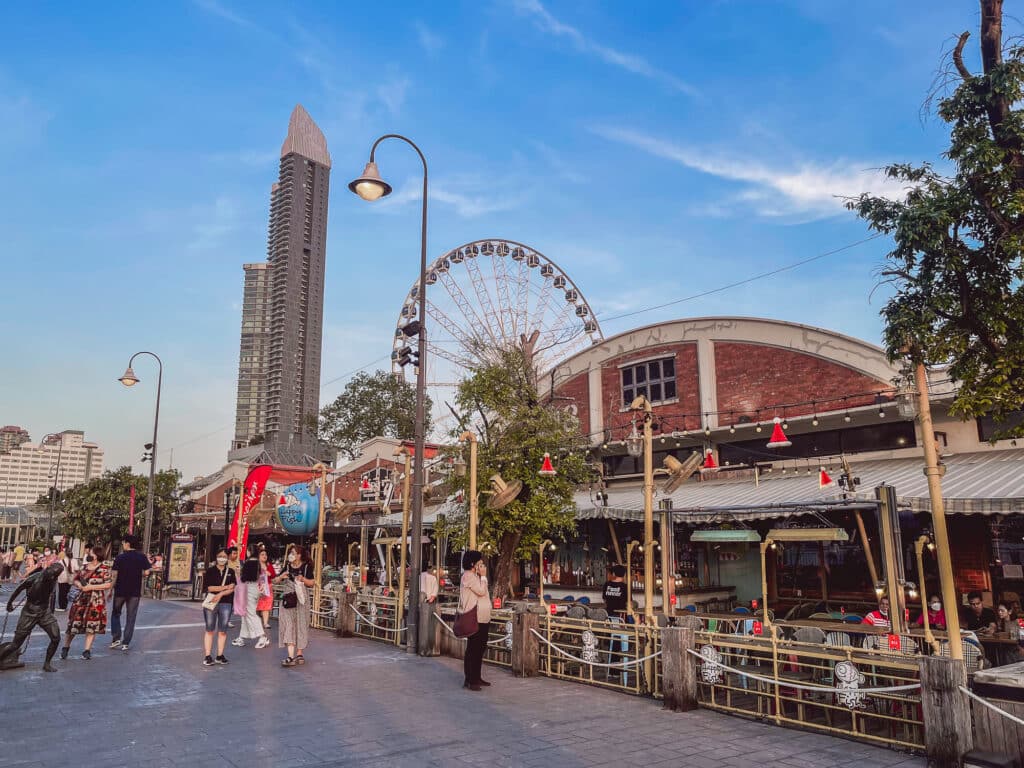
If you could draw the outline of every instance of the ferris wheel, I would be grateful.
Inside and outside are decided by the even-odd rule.
[[[452,387],[465,377],[467,370],[490,360],[496,350],[527,345],[532,351],[535,368],[541,372],[586,347],[604,340],[600,326],[583,294],[573,280],[552,260],[522,243],[500,239],[484,239],[453,248],[428,266],[426,275],[427,349],[427,379],[432,387]],[[412,346],[403,329],[419,316],[419,283],[418,279],[406,296],[399,313],[391,359],[394,374],[413,378],[413,365],[409,365]]]

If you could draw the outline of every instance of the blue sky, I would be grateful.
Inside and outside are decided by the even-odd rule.
[[[861,240],[868,231],[835,198],[864,191],[893,192],[874,171],[887,162],[937,160],[946,142],[945,127],[919,111],[952,36],[968,28],[977,40],[977,5],[969,2],[632,2],[505,0],[429,4],[172,0],[157,4],[24,3],[5,9],[5,44],[0,51],[0,259],[2,265],[0,421],[28,427],[34,437],[63,428],[81,428],[108,451],[108,467],[137,462],[151,426],[155,372],[147,360],[135,369],[144,383],[127,391],[116,382],[132,352],[151,348],[165,365],[159,466],[172,462],[189,477],[218,468],[232,436],[243,262],[264,260],[269,189],[292,107],[301,102],[326,133],[333,161],[328,248],[322,402],[340,393],[347,373],[388,356],[397,312],[417,272],[419,222],[416,196],[402,193],[388,205],[368,206],[344,188],[362,168],[374,137],[394,130],[415,138],[431,163],[430,256],[480,237],[504,237],[525,242],[557,261],[577,282],[601,319],[704,291]],[[706,298],[603,324],[605,336],[673,317],[733,314],[774,317],[817,325],[878,342],[884,290],[874,291],[887,242],[876,240],[793,271]],[[395,143],[381,148],[378,163],[399,192],[416,183],[420,169],[413,153]]]

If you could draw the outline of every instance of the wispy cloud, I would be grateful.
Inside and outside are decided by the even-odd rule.
[[[238,27],[249,29],[259,29],[258,25],[229,8],[216,0],[193,0],[193,3],[202,10],[211,15],[219,17]]]
[[[694,96],[699,94],[693,86],[672,74],[655,67],[642,57],[637,55],[623,52],[596,42],[575,27],[561,22],[550,13],[539,0],[513,0],[513,5],[518,12],[532,18],[539,29],[553,36],[566,39],[581,53],[594,56],[608,64],[668,86],[674,90]]]
[[[836,215],[844,210],[844,199],[865,193],[897,199],[905,196],[905,188],[886,177],[870,163],[839,160],[829,164],[801,163],[795,167],[785,168],[773,167],[756,160],[673,143],[638,131],[613,127],[599,126],[591,128],[592,132],[607,139],[639,149],[651,155],[669,160],[688,168],[723,179],[743,184],[734,201],[738,206],[752,208],[761,215],[769,217],[801,216],[813,219]],[[728,207],[716,205],[711,213],[727,215]]]
[[[488,214],[511,210],[520,207],[523,201],[521,197],[496,196],[493,188],[485,180],[468,177],[459,177],[432,183],[429,190],[429,200],[432,205],[438,203],[451,207],[457,215],[463,218],[474,218]],[[390,212],[413,203],[419,203],[422,197],[422,181],[418,179],[410,179],[396,188],[393,194],[373,207],[377,212]]]
[[[587,182],[588,178],[575,167],[564,160],[560,154],[549,145],[539,140],[531,142],[541,156],[548,167],[557,177],[575,184],[582,184]]]
[[[442,37],[431,30],[421,21],[416,21],[414,25],[419,43],[426,53],[430,56],[436,55],[445,46],[445,41]]]
[[[407,92],[410,85],[410,79],[403,77],[396,77],[377,86],[376,91],[377,98],[387,109],[391,115],[397,115],[401,110],[404,104]]]

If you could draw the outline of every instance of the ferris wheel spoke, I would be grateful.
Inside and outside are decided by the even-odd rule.
[[[485,326],[492,337],[496,331],[500,334],[501,323],[498,314],[495,310],[490,293],[482,274],[476,258],[467,258],[464,263],[469,274],[485,317]],[[499,344],[498,337],[494,337]]]
[[[547,349],[557,344],[565,329],[570,323],[576,306],[566,301],[566,305],[552,323],[545,328],[541,329],[541,334],[538,340],[537,347],[539,349],[543,348]]]
[[[504,338],[514,341],[517,337],[517,331],[508,288],[509,279],[505,260],[507,256],[502,256],[495,252],[492,256],[492,267],[495,279],[502,320],[502,330]]]
[[[492,341],[496,346],[499,342],[489,324],[480,317],[459,286],[449,272],[441,273],[441,280],[453,300],[474,329],[484,329]]]
[[[518,265],[516,286],[517,334],[528,334],[532,331],[529,329],[530,321],[528,306],[528,300],[531,284],[531,272],[525,256],[518,260]]]
[[[452,337],[458,341],[461,346],[465,346],[467,341],[475,336],[473,334],[464,330],[459,326],[442,310],[429,300],[427,304],[427,313],[432,318],[448,332]]]

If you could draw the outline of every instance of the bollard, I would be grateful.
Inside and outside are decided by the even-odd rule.
[[[356,597],[356,593],[343,593],[340,597],[338,605],[338,610],[336,618],[335,631],[336,636],[344,638],[352,637],[354,633],[355,619],[355,614],[353,610]]]
[[[538,639],[531,630],[539,630],[539,615],[517,608],[513,618],[512,670],[515,677],[531,677],[537,675],[539,668],[540,651]]]
[[[420,602],[420,610],[418,614],[418,653],[422,656],[440,656],[440,634],[443,630],[434,614],[436,608],[434,603],[424,602]]]
[[[696,650],[695,632],[692,628],[676,627],[667,627],[662,629],[662,676],[663,708],[675,711],[689,711],[697,708],[697,660],[688,650]]]
[[[973,748],[972,723],[970,703],[958,686],[967,686],[967,676],[964,661],[932,656],[920,658],[919,662],[925,746],[930,766],[938,768],[952,768],[962,766],[963,756]]]

